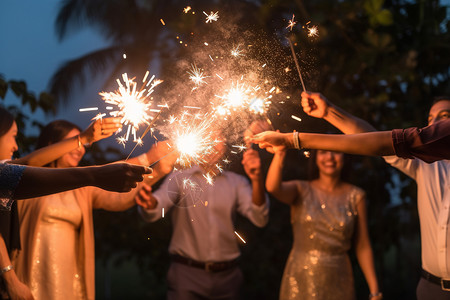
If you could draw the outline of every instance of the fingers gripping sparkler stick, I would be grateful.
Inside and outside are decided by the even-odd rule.
[[[288,37],[285,38],[288,40],[292,54],[299,76],[300,80],[302,85],[303,91],[306,91],[305,85],[302,76],[301,71],[299,65],[294,49],[292,42]]]
[[[153,119],[149,124],[146,129],[141,136],[139,140],[142,140],[147,133],[148,133],[152,126],[155,122],[156,120],[160,115],[163,109],[161,107],[161,110],[157,113]],[[127,161],[130,157],[131,155],[139,144],[140,143],[136,143],[136,144],[132,150],[127,157],[125,161]]]

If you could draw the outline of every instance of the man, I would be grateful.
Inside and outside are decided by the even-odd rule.
[[[213,169],[217,170],[216,165],[225,153],[225,143],[220,143],[215,146],[217,151],[205,159],[205,163],[191,168],[185,171],[175,172],[165,180],[161,187],[153,194],[149,188],[141,190],[137,197],[136,201],[145,205],[140,211],[141,216],[148,222],[153,222],[162,217],[163,212],[172,211],[173,234],[171,238],[169,249],[172,260],[167,276],[168,284],[167,300],[200,299],[239,299],[239,291],[243,281],[243,277],[237,263],[240,253],[238,245],[239,241],[234,229],[234,220],[237,212],[246,217],[254,224],[259,227],[265,226],[268,221],[268,198],[264,191],[264,185],[259,156],[257,151],[250,149],[244,153],[242,163],[251,183],[250,185],[246,178],[233,172],[224,171],[216,175],[213,184],[209,184],[204,177]]]
[[[417,181],[418,192],[417,196],[421,233],[422,265],[422,277],[416,290],[418,300],[426,300],[430,299],[439,300],[450,299],[450,230],[449,226],[450,190],[450,160],[441,160],[429,164],[419,159],[405,159],[394,156],[384,157],[385,161]],[[346,134],[360,133],[375,130],[370,124],[349,114],[331,103],[319,93],[302,92],[302,107],[307,114],[314,117],[323,118]],[[450,98],[438,98],[433,104],[429,112],[428,126],[450,118]]]

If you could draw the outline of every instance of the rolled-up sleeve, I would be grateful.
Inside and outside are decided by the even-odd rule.
[[[0,209],[6,210],[10,210],[13,202],[13,198],[15,190],[19,183],[22,176],[24,169],[25,171],[25,166],[6,164],[1,162],[0,167]]]
[[[414,127],[405,129],[396,129],[392,130],[392,138],[394,150],[396,155],[403,158],[412,158],[416,157],[428,163],[431,163],[437,160],[450,159],[450,120],[444,120],[423,128]]]

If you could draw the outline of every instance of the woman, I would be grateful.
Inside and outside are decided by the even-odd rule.
[[[24,199],[63,191],[83,186],[90,185],[114,191],[125,191],[136,185],[135,181],[142,181],[142,174],[147,171],[141,167],[126,165],[110,165],[102,167],[74,168],[55,170],[20,166],[15,164],[28,164],[36,166],[40,166],[53,160],[65,152],[78,147],[80,143],[90,143],[114,133],[120,126],[117,119],[109,118],[92,124],[82,133],[73,139],[44,148],[28,155],[21,159],[9,161],[14,153],[18,148],[16,141],[18,129],[13,115],[0,106],[0,162],[8,162],[8,164],[0,164],[0,274],[0,298],[25,299],[32,299],[31,293],[26,285],[19,281],[11,264],[11,259],[16,251],[20,249],[17,207],[13,199]]]
[[[348,254],[349,249],[354,247],[359,264],[364,274],[370,290],[370,300],[381,299],[373,261],[373,256],[368,234],[366,216],[365,193],[360,189],[341,180],[341,175],[344,165],[344,155],[340,153],[319,150],[312,153],[310,160],[314,176],[310,181],[296,180],[282,182],[282,173],[286,152],[286,146],[273,146],[274,157],[270,166],[266,182],[266,188],[276,199],[291,206],[291,221],[293,230],[294,242],[285,268],[280,291],[280,300],[295,299],[351,300],[355,299],[352,268]]]
[[[98,208],[114,211],[120,211],[125,210],[135,205],[134,197],[135,191],[123,194],[107,192],[94,187],[87,187],[43,197],[22,201],[19,206],[21,241],[23,249],[17,257],[16,270],[20,279],[29,286],[35,299],[95,299],[94,250],[94,238],[92,210]],[[39,138],[37,149],[63,140],[72,138],[80,133],[79,127],[69,122],[60,120],[50,123],[43,129]],[[80,147],[63,155],[49,164],[50,167],[57,168],[77,167],[85,152],[84,147]],[[156,160],[152,150],[143,155],[151,157],[150,161]],[[129,162],[140,162],[135,158]]]

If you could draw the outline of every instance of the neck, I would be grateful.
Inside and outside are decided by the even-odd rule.
[[[339,176],[328,175],[320,174],[319,178],[317,180],[318,185],[323,189],[329,191],[333,191],[340,187],[341,181]]]

